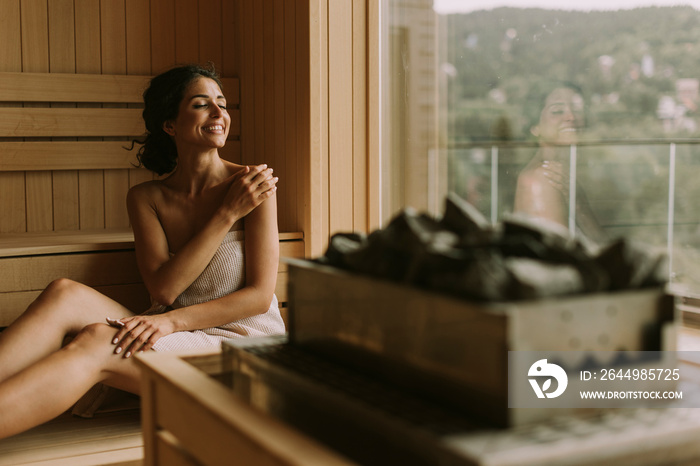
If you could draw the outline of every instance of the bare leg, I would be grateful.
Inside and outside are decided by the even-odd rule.
[[[111,340],[115,330],[105,324],[92,324],[82,330],[71,343],[11,377],[0,384],[0,438],[5,438],[50,420],[65,411],[96,383],[101,382],[138,394],[140,377],[139,370],[132,358],[127,359],[115,354]]]
[[[68,279],[60,279],[51,283],[44,291],[12,325],[0,333],[0,383],[15,374],[59,349],[66,335],[76,335],[82,328],[92,323],[104,323],[107,316],[117,318],[133,315],[129,310],[93,289]]]

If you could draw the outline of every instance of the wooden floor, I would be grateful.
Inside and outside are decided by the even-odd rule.
[[[19,465],[64,466],[88,466],[99,465],[122,466],[141,466],[143,457],[143,444],[140,425],[140,413],[137,408],[108,413],[97,413],[93,419],[78,418],[67,413],[48,423],[21,434],[0,441],[0,466]]]

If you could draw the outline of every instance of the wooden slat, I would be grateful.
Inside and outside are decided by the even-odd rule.
[[[319,50],[315,37],[317,28],[311,22],[312,14],[316,15],[316,7],[308,3],[295,3],[295,70],[296,88],[294,92],[296,99],[295,105],[294,128],[296,139],[296,147],[294,159],[297,163],[296,172],[299,187],[297,193],[296,200],[297,221],[300,229],[304,230],[307,234],[305,238],[306,252],[307,257],[316,257],[323,252],[312,247],[314,243],[314,237],[318,236],[317,225],[312,216],[319,201],[313,198],[318,192],[312,185],[312,160],[317,157],[318,150],[314,148],[320,132],[313,126],[318,122],[315,116],[317,112],[314,107],[320,100],[312,90],[319,81],[316,76],[318,69],[317,64],[311,62],[311,58]]]
[[[55,0],[48,3],[49,33],[49,68],[52,73],[74,73],[76,69],[74,6],[73,0]],[[79,226],[79,209],[78,176],[77,170],[52,172],[53,226],[54,230],[77,230]],[[50,104],[52,108],[71,107],[76,108],[76,103],[57,102]]]
[[[236,31],[236,40],[226,40],[223,45],[221,62],[218,64],[222,75],[227,76],[241,76],[241,29],[240,16],[241,0],[229,0],[221,3],[222,36],[224,31]]]
[[[42,290],[52,281],[60,277],[69,278],[90,286],[103,286],[121,284],[131,284],[140,283],[141,279],[136,264],[134,251],[109,251],[79,254],[47,255],[28,257],[12,257],[0,259],[0,292],[6,292]]]
[[[274,90],[275,76],[274,35],[275,30],[274,13],[274,0],[263,2],[263,25],[262,29],[263,53],[263,78],[262,82],[264,97],[263,104],[264,108],[263,113],[264,117],[264,136],[262,141],[264,150],[263,154],[257,154],[258,158],[258,163],[267,163],[270,167],[275,167],[277,159],[275,151],[275,141],[277,137],[275,125],[275,88]]]
[[[329,228],[331,234],[340,231],[353,231],[353,196],[348,194],[353,193],[353,87],[352,70],[353,64],[352,31],[352,2],[348,0],[336,0],[328,2],[328,21],[329,41],[328,63],[329,103],[328,113],[329,127],[329,168],[327,180],[329,192]]]
[[[0,257],[12,257],[81,252],[117,250],[130,250],[134,248],[133,239],[133,233],[128,228],[119,230],[102,230],[67,232],[7,234],[0,235]],[[303,257],[303,245],[303,232],[283,232],[278,234],[280,239],[280,257]]]
[[[100,3],[93,0],[74,0],[75,4],[76,66],[76,73],[92,73],[88,76],[72,77],[57,76],[61,79],[80,79],[84,78],[85,88],[92,87],[87,83],[92,76],[99,76],[99,79],[113,79],[108,75],[101,75],[100,40]],[[104,228],[104,175],[101,169],[97,170],[91,169],[87,166],[76,167],[87,169],[80,170],[78,176],[79,214],[80,229],[91,229]],[[110,93],[113,86],[104,84],[104,87],[99,85],[92,92],[95,99],[105,98]],[[78,107],[96,108],[101,105],[97,102],[77,103]],[[138,91],[129,89],[128,93],[132,95],[129,99],[137,98]],[[145,83],[146,76],[132,78]],[[42,75],[41,79],[56,79],[57,77]],[[81,158],[78,154],[83,151],[79,150],[70,155]],[[115,150],[114,149],[103,152],[105,156]],[[95,159],[94,153],[89,155],[90,161]],[[83,145],[72,149],[87,149]],[[55,150],[60,148],[55,145],[51,147]],[[68,154],[64,154],[59,158],[63,159]],[[83,92],[82,86],[77,92]],[[102,151],[106,146],[100,146]]]
[[[0,173],[0,204],[0,233],[16,233],[26,231],[26,212],[25,207],[26,203],[25,196],[25,178],[24,173]]]
[[[145,133],[145,126],[141,117],[142,109],[126,108],[0,108],[0,137],[39,137],[106,136],[116,137],[123,136],[139,136]],[[237,138],[240,125],[240,114],[236,108],[229,111],[231,118],[231,124],[229,138]]]
[[[8,73],[0,73],[0,101],[15,102],[103,102],[128,103],[142,103],[142,92],[146,87],[150,76],[105,75],[95,74],[45,73]]]
[[[46,0],[23,0],[21,3],[21,23],[22,45],[22,65],[23,71],[32,72],[49,72],[48,21],[48,6]]]
[[[129,224],[128,214],[126,206],[126,198],[129,188],[129,174],[127,169],[122,170],[110,170],[105,173],[104,187],[105,197],[105,228],[112,229],[127,228]]]
[[[79,187],[80,205],[80,229],[85,230],[96,229],[105,227],[104,218],[104,174],[102,170],[81,170],[79,173],[79,179],[78,183]]]
[[[126,36],[125,17],[126,13],[125,0],[100,0],[101,52],[102,72],[106,74],[126,74]]]
[[[22,63],[22,70],[29,72],[49,72],[48,7],[48,2],[41,0],[23,0],[21,4]],[[25,175],[27,231],[44,231],[53,229],[52,177],[50,172],[32,172]],[[16,109],[7,109],[9,113],[0,118],[0,126],[4,123],[14,125],[11,111]],[[27,103],[24,107],[35,107],[27,110],[41,111],[45,109],[37,107],[49,107],[45,104],[33,104]],[[0,130],[0,135],[11,137],[16,135],[10,134],[3,134]]]
[[[0,235],[0,257],[11,257],[48,254],[113,250],[133,249],[133,234],[130,230],[125,229],[116,231],[102,230],[71,232],[61,232],[14,234]]]
[[[284,53],[284,34],[285,28],[284,5],[283,0],[274,0],[273,7],[273,17],[271,22],[273,26],[273,39],[272,43],[273,49],[272,57],[274,61],[273,82],[273,107],[270,125],[274,130],[272,152],[275,158],[268,163],[274,168],[276,176],[279,176],[277,200],[283,199],[288,201],[287,188],[287,183],[290,178],[286,165],[286,149],[288,144],[285,138],[285,89],[286,71]],[[278,205],[278,222],[286,227],[290,223],[288,219],[290,210],[287,206]]]
[[[125,141],[41,141],[39,142],[0,142],[0,170],[7,172],[12,171],[53,170],[88,170],[133,168],[136,161],[136,152],[138,145],[131,151],[124,148],[131,146]]]
[[[114,76],[101,75],[100,50],[100,27],[99,16],[100,4],[94,0],[74,0],[75,6],[76,73],[90,73],[99,81],[106,79],[113,81]],[[89,84],[89,80],[83,80],[70,75],[65,76],[61,75],[52,77],[58,81],[63,79],[81,81],[73,86],[63,85],[62,87],[66,93],[70,87],[75,87],[74,94],[82,94],[89,93],[96,102],[101,102],[109,96],[107,101],[111,101],[117,97],[111,95],[113,86],[100,82]],[[130,96],[121,98],[134,99],[136,92],[129,87],[136,84],[129,83],[126,93]],[[42,76],[29,77],[29,79],[46,79],[46,75]],[[146,78],[130,77],[135,80]],[[22,73],[23,80],[26,73]],[[117,81],[123,77],[116,77]],[[40,82],[38,86],[44,84]]]
[[[0,113],[0,137],[60,137],[83,136],[141,136],[145,131],[140,109],[67,108],[1,108]]]
[[[151,0],[150,4],[151,8],[151,40],[152,72],[156,74],[160,73],[176,64],[175,51],[175,15],[174,0]]]
[[[280,219],[280,228],[287,230],[301,230],[302,226],[299,221],[299,213],[296,206],[300,202],[299,195],[297,136],[297,98],[296,94],[297,78],[296,41],[296,13],[297,7],[295,2],[284,2],[284,83],[284,134],[277,137],[284,140],[285,152],[284,162],[285,166],[284,199],[278,198],[278,209],[286,212],[286,222]]]
[[[253,127],[254,129],[254,152],[243,151],[243,162],[247,164],[262,163],[261,159],[265,159],[265,132],[266,128],[265,113],[265,103],[266,89],[263,83],[265,82],[265,59],[266,57],[264,47],[264,2],[252,2],[252,14],[250,18],[245,18],[252,21],[254,41],[250,44],[253,54],[253,72],[254,98],[255,104],[252,115],[254,119]]]
[[[212,62],[217,66],[222,74],[224,73],[223,64],[223,54],[222,49],[224,45],[222,29],[222,21],[218,18],[223,18],[222,13],[222,4],[221,0],[209,0],[205,2],[199,2],[198,8],[199,30],[198,50],[199,62],[202,63]],[[226,44],[232,43],[228,46],[235,47],[237,44],[232,40],[227,40]],[[238,31],[238,29],[231,29],[231,31]]]
[[[175,28],[177,32],[175,36],[175,58],[178,63],[195,63],[199,62],[198,46],[198,19],[197,2],[193,2],[189,0],[175,0]]]
[[[149,2],[145,2],[141,0],[126,0],[126,47],[127,73],[130,75],[147,75],[151,73],[151,48],[144,45],[150,43],[151,26],[150,28],[150,7]],[[141,95],[146,86],[144,81],[142,88],[138,93],[139,103],[141,100]]]
[[[19,72],[22,68],[21,25],[19,0],[0,0],[0,43],[0,72]],[[0,219],[0,233],[15,232],[21,232],[26,230],[25,189],[24,173],[4,173],[0,172]],[[0,108],[6,105],[0,102]]]
[[[76,103],[81,102],[104,103],[143,103],[142,95],[147,86],[151,76],[138,75],[134,76],[110,74],[32,73],[7,72],[0,72],[0,102],[67,102]],[[239,104],[239,78],[221,78],[229,106]]]
[[[36,171],[25,173],[26,189],[27,229],[28,232],[41,231],[49,231],[53,229],[53,224],[52,177],[50,171]]]
[[[241,39],[240,51],[241,71],[241,110],[242,114],[241,123],[241,154],[252,154],[255,150],[255,110],[256,104],[255,81],[255,69],[254,50],[253,45],[255,41],[254,31],[252,18],[253,12],[253,0],[240,0],[240,5],[241,31],[240,35]],[[244,163],[242,158],[240,163]]]
[[[0,49],[0,71],[8,72],[12,72],[21,70],[22,64],[21,54],[22,54],[21,42],[20,19],[20,4],[19,0],[0,0],[0,11],[3,11],[0,15],[0,43],[4,45]]]
[[[53,189],[52,193],[53,203],[53,230],[78,230],[80,225],[79,214],[79,191],[78,174],[77,170],[52,171],[52,179]]]
[[[353,88],[352,103],[352,116],[353,122],[352,129],[353,147],[352,151],[353,177],[352,187],[353,199],[353,220],[352,231],[368,232],[367,211],[367,107],[368,103],[367,94],[367,57],[366,36],[367,26],[366,22],[367,10],[365,2],[352,2],[352,51],[353,57],[352,84]]]
[[[367,205],[368,231],[373,231],[381,226],[381,184],[380,175],[381,171],[380,142],[380,110],[381,106],[380,89],[380,37],[381,33],[380,20],[381,0],[369,0],[367,6],[368,10],[367,19],[367,39],[368,43],[367,52],[367,96],[367,159],[368,163],[367,174],[368,191],[367,196],[368,200]]]

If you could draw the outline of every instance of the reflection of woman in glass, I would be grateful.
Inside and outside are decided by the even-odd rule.
[[[577,143],[579,134],[585,123],[583,98],[579,89],[572,84],[561,84],[556,86],[546,96],[537,121],[529,130],[537,138],[539,145],[537,152],[533,158],[518,176],[516,188],[514,211],[525,213],[570,227],[569,207],[571,196],[570,173],[571,147]],[[591,212],[583,192],[579,188],[575,194],[576,209],[574,217],[577,234],[582,234],[591,240],[598,241],[604,239],[604,234]]]

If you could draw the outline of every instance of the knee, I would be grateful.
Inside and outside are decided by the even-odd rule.
[[[107,325],[99,323],[94,323],[85,326],[78,332],[68,345],[73,348],[93,348],[96,346],[105,346],[111,339],[114,336],[115,330]]]
[[[53,280],[44,290],[41,295],[50,297],[54,299],[69,295],[72,295],[79,291],[81,284],[68,278],[58,278],[60,279]]]
[[[48,304],[48,309],[61,309],[63,304],[68,304],[80,302],[83,293],[86,287],[78,282],[65,278],[61,278],[53,281],[46,287],[36,300],[34,304],[40,304],[39,308],[46,308]]]

